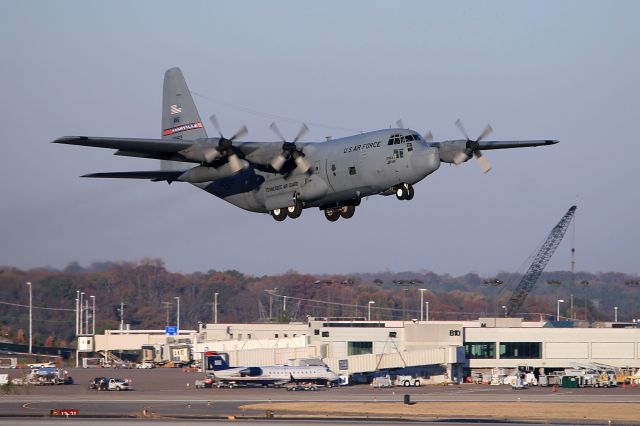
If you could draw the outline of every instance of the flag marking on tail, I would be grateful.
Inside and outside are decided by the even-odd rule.
[[[180,105],[177,105],[175,104],[170,106],[170,111],[171,115],[174,115],[179,113],[182,112],[182,109]]]
[[[196,129],[203,128],[203,126],[201,122],[195,122],[197,123],[192,123],[170,128],[163,130],[163,136],[167,136],[185,131],[190,130]]]

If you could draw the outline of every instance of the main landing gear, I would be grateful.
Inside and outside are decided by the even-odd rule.
[[[301,214],[303,209],[301,203],[297,203],[293,206],[287,207],[288,208],[275,209],[270,212],[273,218],[277,221],[283,221],[288,217],[292,219],[298,218]]]
[[[355,213],[356,206],[350,205],[342,206],[334,208],[328,208],[324,210],[326,219],[331,222],[335,222],[341,217],[347,219],[352,218]]]
[[[395,189],[396,197],[400,200],[412,200],[414,196],[414,190],[412,185],[408,184],[405,184],[407,183],[396,186]]]

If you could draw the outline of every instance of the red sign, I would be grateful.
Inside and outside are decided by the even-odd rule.
[[[75,416],[79,414],[79,410],[77,409],[53,409],[49,411],[52,416]]]

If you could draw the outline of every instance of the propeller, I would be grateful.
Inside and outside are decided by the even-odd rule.
[[[431,131],[427,131],[424,136],[424,140],[427,142],[432,142],[434,138],[432,133]]]
[[[465,130],[460,119],[455,122],[456,126],[466,138],[466,146],[465,150],[455,155],[453,159],[454,164],[459,165],[468,160],[473,155],[475,156],[483,172],[486,173],[491,169],[491,165],[481,152],[479,148],[480,147],[479,142],[485,138],[493,132],[492,127],[488,124],[476,140],[471,140]]]
[[[206,161],[209,163],[213,162],[218,157],[222,156],[226,157],[229,163],[231,170],[236,173],[243,169],[243,164],[233,149],[233,141],[248,134],[248,130],[246,126],[243,125],[232,137],[228,139],[224,137],[219,124],[215,115],[211,115],[210,120],[220,136],[218,146],[209,148],[204,151],[203,155]]]
[[[275,122],[270,125],[270,128],[280,139],[283,143],[282,152],[275,157],[271,162],[271,166],[277,171],[280,171],[284,165],[289,159],[293,158],[297,167],[302,173],[306,173],[311,167],[310,163],[305,159],[302,150],[297,147],[296,142],[304,136],[309,130],[305,123],[303,124],[292,142],[287,142],[280,131]]]

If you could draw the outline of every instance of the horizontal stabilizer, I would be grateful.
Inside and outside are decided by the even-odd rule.
[[[94,178],[107,178],[130,179],[141,179],[155,181],[166,181],[170,183],[177,180],[185,171],[158,171],[139,171],[117,172],[94,173],[81,176],[81,177]]]

